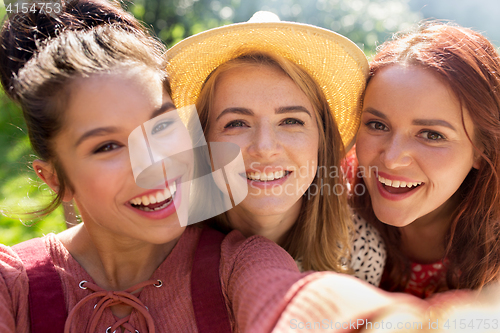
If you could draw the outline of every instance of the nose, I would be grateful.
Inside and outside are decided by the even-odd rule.
[[[280,154],[282,150],[282,145],[279,139],[278,135],[272,125],[267,123],[262,123],[257,126],[252,136],[251,143],[248,149],[248,153],[252,156],[265,159],[269,159]]]
[[[395,169],[408,166],[412,163],[411,148],[411,142],[406,138],[402,135],[393,135],[385,144],[382,151],[380,155],[381,160],[385,167],[389,169]]]

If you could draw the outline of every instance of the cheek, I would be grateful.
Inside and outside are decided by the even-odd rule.
[[[245,152],[245,148],[251,145],[253,136],[250,132],[234,134],[223,134],[214,130],[215,131],[210,131],[207,135],[207,142],[228,142],[233,143],[239,146],[243,153]]]
[[[214,139],[214,135],[213,124],[210,124],[209,126],[209,130],[206,132],[205,137],[207,142],[213,141],[217,141]],[[205,130],[204,128],[203,130]]]
[[[440,182],[444,184],[453,184],[453,186],[459,186],[463,181],[472,168],[473,164],[473,154],[471,150],[456,148],[456,149],[440,152],[422,152],[422,157],[420,165],[422,169],[426,170],[429,176],[433,178],[436,182]]]
[[[317,133],[312,133],[308,136],[293,134],[281,139],[281,143],[287,152],[287,154],[295,164],[302,168],[307,168],[307,174],[301,174],[308,182],[312,182],[316,173],[318,166],[319,136]]]
[[[117,192],[122,185],[130,179],[133,181],[132,174],[130,168],[130,162],[122,157],[113,161],[99,162],[95,163],[79,163],[73,170],[71,180],[76,194],[81,197],[83,196],[91,199],[96,197],[103,198],[114,196],[113,193]]]
[[[356,144],[356,154],[358,161],[359,165],[364,165],[364,166],[368,165],[369,161],[372,160],[375,155],[377,145],[376,144],[376,139],[368,135],[361,130],[360,130],[357,137]]]

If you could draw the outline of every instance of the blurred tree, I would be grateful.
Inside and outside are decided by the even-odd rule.
[[[257,10],[267,10],[276,13],[283,20],[294,21],[311,24],[333,30],[351,39],[368,53],[373,53],[377,44],[383,42],[395,32],[406,29],[421,18],[421,14],[411,11],[408,4],[409,0],[318,0],[312,2],[308,0],[256,0],[252,1],[232,0],[175,0],[171,1],[157,0],[135,0],[126,4],[128,8],[134,15],[148,24],[167,45],[171,46],[184,38],[207,29],[235,22],[246,22]]]
[[[50,200],[51,196],[46,186],[41,187],[34,173],[30,170],[33,157],[21,112],[18,107],[6,98],[4,94],[0,91],[0,212],[7,216],[0,215],[0,243],[10,245],[51,232],[58,232],[66,229],[63,210],[59,209],[39,223],[32,223],[24,213],[37,210]],[[22,217],[24,224],[19,221]],[[26,229],[25,225],[31,227]]]

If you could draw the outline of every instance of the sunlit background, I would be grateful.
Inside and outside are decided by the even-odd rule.
[[[247,21],[255,11],[266,10],[276,13],[281,19],[317,25],[337,32],[350,38],[369,56],[373,55],[377,46],[390,37],[394,32],[408,29],[422,19],[434,19],[452,20],[459,24],[473,28],[483,33],[496,45],[500,45],[500,25],[497,20],[500,9],[500,1],[494,0],[321,0],[314,1],[301,0],[136,0],[123,2],[123,6],[153,30],[169,47],[184,38],[207,29],[231,23]],[[49,190],[34,180],[34,174],[29,168],[29,163],[33,160],[20,110],[6,99],[0,90],[0,209],[10,217],[0,216],[0,242],[9,245],[50,232],[58,232],[66,227],[63,209],[57,211],[42,221],[30,227],[25,227],[15,216],[22,212],[36,209],[37,205],[50,199]],[[0,17],[4,17],[6,8],[0,0]]]
[[[500,40],[500,28],[497,17],[500,10],[500,1],[493,0],[330,0],[209,0],[137,0],[127,4],[128,8],[134,15],[153,27],[159,37],[171,46],[183,38],[207,29],[229,23],[247,21],[257,10],[267,10],[279,15],[281,19],[317,25],[335,31],[348,37],[369,52],[373,52],[376,46],[388,38],[396,31],[405,30],[420,20],[431,18],[451,20],[465,26],[474,28],[484,33],[495,42]]]

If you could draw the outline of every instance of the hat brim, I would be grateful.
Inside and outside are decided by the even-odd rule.
[[[203,84],[210,73],[223,63],[252,51],[262,51],[280,55],[303,67],[313,78],[323,91],[337,124],[345,147],[350,146],[359,127],[361,99],[368,75],[368,62],[363,52],[351,41],[345,37],[329,30],[305,24],[283,21],[268,23],[238,23],[212,29],[187,38],[175,45],[167,51],[168,64],[167,68],[171,82],[173,100],[178,108],[196,103]]]

